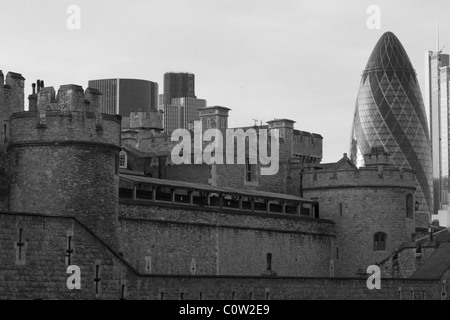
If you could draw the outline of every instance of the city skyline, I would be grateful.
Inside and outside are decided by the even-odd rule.
[[[302,1],[285,1],[282,5],[269,2],[199,1],[156,1],[148,2],[138,1],[125,5],[118,2],[56,1],[45,1],[46,5],[29,3],[24,7],[21,2],[6,4],[0,14],[8,29],[3,39],[2,70],[22,73],[26,79],[26,94],[31,93],[31,84],[37,79],[43,79],[48,87],[77,82],[85,87],[89,79],[110,78],[128,78],[149,79],[162,84],[163,73],[171,71],[189,72],[197,75],[196,94],[207,100],[209,105],[220,105],[233,109],[229,127],[247,126],[254,123],[252,119],[267,121],[277,118],[289,117],[297,122],[296,128],[320,134],[324,137],[324,162],[337,161],[348,148],[351,125],[360,76],[373,45],[384,32],[391,31],[401,39],[417,72],[421,91],[425,92],[423,52],[435,49],[435,22],[440,21],[442,46],[448,43],[450,23],[446,20],[449,4],[443,1],[412,4],[406,1],[389,2],[349,1],[345,4],[328,1],[317,3]],[[81,10],[81,30],[68,30],[66,8],[71,5],[78,5]],[[371,5],[378,5],[381,10],[381,30],[369,30],[366,25],[369,15],[366,9]],[[23,21],[35,21],[32,28]],[[345,73],[345,81],[339,78]]]
[[[101,112],[108,114],[118,114],[129,119],[131,112],[137,112],[143,110],[149,112],[158,110],[158,84],[149,80],[116,78],[114,79],[101,79],[89,80],[88,85],[92,88],[99,90],[102,94],[102,99]]]

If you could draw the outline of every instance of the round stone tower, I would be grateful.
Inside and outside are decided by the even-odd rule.
[[[93,231],[106,242],[117,249],[118,245],[117,229],[118,217],[118,154],[120,150],[120,116],[100,114],[101,93],[95,89],[88,88],[85,93],[82,87],[75,85],[65,85],[60,87],[56,96],[53,87],[42,88],[37,94],[37,103],[30,104],[30,111],[14,113],[11,118],[9,143],[8,147],[11,161],[10,184],[10,200],[9,204],[11,212],[26,212],[53,215],[72,216]]]
[[[358,169],[352,161],[345,155],[339,162],[332,164],[325,164],[322,169],[307,171],[303,174],[304,197],[315,198],[319,203],[320,217],[334,221],[337,235],[334,256],[336,276],[349,276],[354,277],[357,273],[365,274],[368,266],[378,263],[389,257],[402,243],[411,241],[415,231],[415,217],[418,213],[419,207],[415,198],[417,184],[414,172],[409,169],[401,170],[391,165],[389,155],[383,152],[376,152],[365,155],[365,166]]]

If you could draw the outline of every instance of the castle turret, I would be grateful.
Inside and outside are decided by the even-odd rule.
[[[199,109],[199,117],[202,124],[202,130],[205,131],[209,129],[220,129],[223,134],[228,127],[228,114],[230,109],[225,107],[219,106],[209,106],[211,107],[206,107]]]
[[[385,151],[384,147],[375,147],[373,148],[372,148],[370,153],[364,155],[364,159],[365,167],[383,167],[387,166],[392,165],[390,157],[390,154]]]
[[[279,155],[280,161],[287,161],[293,157],[294,145],[294,127],[295,121],[288,119],[275,119],[267,122],[269,130],[274,129],[278,129],[279,131],[280,142],[280,153]]]
[[[12,166],[10,190],[10,212],[27,212],[54,215],[73,216],[114,247],[118,247],[117,233],[118,197],[118,154],[120,150],[120,116],[99,114],[101,95],[97,90],[88,88],[85,93],[82,87],[75,85],[65,85],[60,87],[56,96],[54,87],[38,88],[36,109],[25,112],[17,112],[12,115],[9,147]]]
[[[415,218],[418,213],[415,203],[416,181],[414,172],[409,169],[400,169],[390,164],[389,155],[384,152],[375,151],[366,155],[366,167],[359,168],[345,155],[338,163],[322,164],[320,169],[316,168],[303,173],[303,187],[304,197],[316,199],[319,203],[321,218],[329,219],[335,222],[337,231],[335,259],[336,274],[340,276],[354,276],[359,272],[365,273],[368,266],[373,265],[385,259],[403,243],[409,241],[415,232]]]

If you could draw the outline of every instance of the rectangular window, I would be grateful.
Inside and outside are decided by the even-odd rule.
[[[340,259],[339,258],[339,249],[337,246],[336,251],[336,260]]]
[[[246,180],[247,182],[251,182],[253,181],[252,170],[252,164],[250,164],[250,160],[248,156],[246,158],[245,164],[246,172],[245,170]]]
[[[271,253],[267,253],[266,260],[267,264],[266,268],[267,266],[267,271],[271,271],[272,269],[272,255]]]
[[[343,205],[341,204],[339,204],[339,215],[342,216],[343,214]]]

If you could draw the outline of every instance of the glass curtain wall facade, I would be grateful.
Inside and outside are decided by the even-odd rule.
[[[194,122],[196,120],[200,120],[199,115],[199,109],[206,107],[207,101],[203,99],[200,99],[184,97],[182,98],[176,98],[172,99],[170,105],[163,105],[164,115],[164,129],[166,133],[171,134],[174,130],[179,129],[189,129],[189,124]]]
[[[131,112],[144,111],[154,111],[158,109],[158,84],[155,82],[137,79],[101,79],[99,80],[91,80],[88,82],[88,86],[99,90],[102,94],[102,99],[101,112],[108,114],[118,114],[124,117],[129,117]]]
[[[437,214],[439,209],[443,209],[449,202],[449,156],[450,152],[449,145],[449,83],[450,79],[449,64],[449,55],[438,52],[432,52],[430,51],[425,53],[425,97],[426,109],[429,115],[430,125],[430,136],[432,144],[433,178],[434,208],[434,214]]]
[[[185,97],[196,98],[195,93],[195,75],[191,73],[177,73],[169,72],[164,74],[164,104],[171,104],[172,99]]]
[[[372,147],[383,147],[385,151],[391,154],[391,160],[397,167],[409,168],[415,171],[418,183],[414,199],[418,208],[418,216],[416,216],[416,226],[427,227],[433,210],[431,146],[427,119],[422,97],[415,71],[405,50],[396,36],[390,32],[386,32],[378,41],[363,72],[359,90],[357,98],[351,135],[351,142],[350,151],[351,157],[358,167],[364,166],[364,155],[370,153]]]

